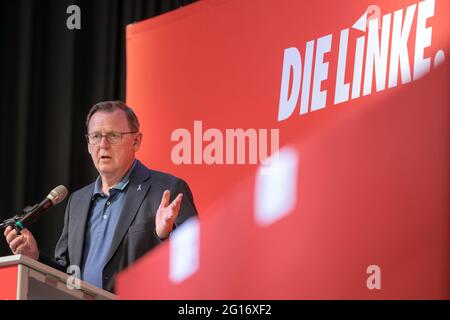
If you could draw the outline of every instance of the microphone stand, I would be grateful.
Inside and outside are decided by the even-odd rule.
[[[1,223],[0,224],[0,229],[4,229],[10,226],[15,228],[18,235],[20,235],[20,229],[16,224],[16,222],[20,220],[27,214],[35,209],[39,204],[37,204],[33,206],[28,206],[24,208],[22,214],[19,214],[11,218],[5,220]]]

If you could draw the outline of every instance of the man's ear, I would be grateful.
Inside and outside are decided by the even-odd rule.
[[[134,139],[133,145],[135,153],[136,152],[136,150],[137,152],[140,147],[142,139],[142,133],[139,133]]]

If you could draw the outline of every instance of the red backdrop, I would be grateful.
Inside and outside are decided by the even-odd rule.
[[[447,60],[450,46],[448,13],[450,9],[449,1],[379,1],[380,21],[386,21],[387,28],[380,27],[380,38],[388,34],[387,71],[373,76],[371,94],[363,95],[370,31],[351,27],[367,11],[371,1],[214,1],[199,2],[165,15],[129,26],[127,30],[127,101],[137,112],[141,120],[144,139],[139,156],[149,167],[183,177],[191,187],[201,217],[196,269],[179,283],[171,281],[171,246],[167,243],[159,247],[118,278],[119,295],[124,298],[450,298],[449,197],[449,69]],[[178,128],[186,128],[194,137],[194,120],[202,121],[203,129],[216,128],[225,134],[226,129],[279,129],[282,170],[286,165],[284,179],[262,178],[257,165],[173,164],[171,152],[177,142],[171,141],[171,134]],[[356,38],[365,36],[361,96],[338,104],[334,103],[341,30],[349,28],[347,63],[344,80],[349,83],[351,97],[354,71]],[[314,79],[320,71],[317,43],[325,35],[331,35],[330,47],[323,57],[329,70],[317,90],[327,90],[324,108],[300,114],[300,102],[307,68],[306,43],[315,39],[310,96],[312,102]],[[285,120],[278,121],[284,52],[288,48],[297,48],[302,62],[300,95],[292,115]],[[397,86],[388,88],[388,80],[393,58],[394,35],[395,11],[402,9],[402,28],[406,33],[407,7],[416,4],[409,9],[412,19],[407,45],[408,60],[402,68],[410,71],[410,83],[399,76]],[[381,289],[370,290],[367,286],[367,268],[371,265],[379,266],[381,271]],[[260,212],[282,212],[281,216],[266,223],[259,222]],[[291,98],[295,87],[295,67],[290,67],[289,90]],[[376,76],[386,81],[383,90],[376,90]],[[425,73],[421,78],[414,78],[414,72]],[[284,205],[270,209],[271,203]],[[369,11],[368,20],[377,15]],[[427,32],[431,43],[425,41]]]

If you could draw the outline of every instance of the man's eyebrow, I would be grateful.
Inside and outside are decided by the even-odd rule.
[[[118,131],[108,131],[103,134],[117,133],[121,133]],[[102,132],[100,131],[95,131],[91,132],[91,134],[102,134]]]

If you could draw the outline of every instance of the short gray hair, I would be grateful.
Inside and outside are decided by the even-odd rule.
[[[134,131],[138,132],[140,127],[138,118],[137,117],[133,110],[122,101],[106,101],[100,102],[91,107],[87,115],[86,122],[86,127],[88,132],[89,128],[89,123],[92,117],[95,113],[100,111],[103,112],[111,113],[119,109],[124,111],[126,115],[130,129]]]

